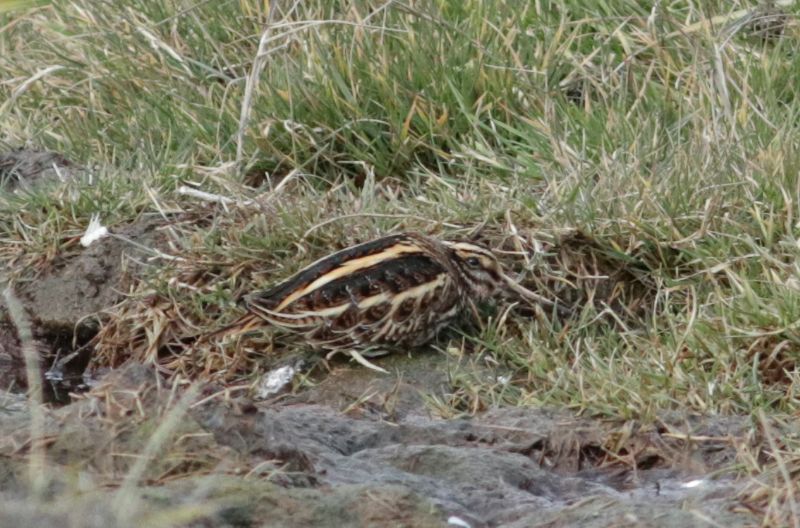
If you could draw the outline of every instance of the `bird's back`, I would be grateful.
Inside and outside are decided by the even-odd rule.
[[[458,315],[463,303],[462,292],[455,283],[444,252],[432,241],[423,237],[410,235],[393,235],[348,248],[317,261],[276,287],[247,299],[248,308],[273,324],[303,334],[311,344],[330,349],[386,344],[401,344],[418,345],[430,340],[441,327]]]

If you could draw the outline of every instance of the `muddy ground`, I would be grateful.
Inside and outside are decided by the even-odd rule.
[[[472,418],[444,420],[430,417],[423,406],[410,406],[389,418],[379,403],[345,411],[318,398],[333,391],[348,399],[341,382],[354,378],[380,398],[388,382],[375,373],[367,383],[362,367],[344,367],[317,389],[276,401],[258,403],[219,395],[191,408],[180,418],[170,439],[149,463],[136,492],[139,512],[164,512],[196,503],[213,506],[185,526],[442,526],[462,522],[470,526],[750,526],[755,521],[734,498],[741,484],[712,472],[733,462],[734,440],[746,437],[748,426],[736,420],[709,421],[676,416],[653,429],[632,428],[629,437],[621,440],[630,450],[630,460],[620,463],[602,458],[615,429],[612,424],[578,418],[556,410],[497,408]],[[129,365],[107,375],[89,393],[70,405],[48,410],[44,435],[48,443],[50,489],[78,505],[47,512],[19,499],[25,474],[22,462],[30,434],[28,407],[22,398],[8,399],[0,412],[0,428],[7,433],[0,447],[2,455],[0,525],[58,526],[68,517],[72,526],[112,526],[119,481],[131,471],[174,396],[150,367]],[[436,389],[410,384],[400,387],[401,392]],[[678,438],[684,431],[705,441],[692,443]],[[81,482],[93,482],[91,493],[81,493]],[[214,387],[206,387],[201,396],[213,396]],[[408,359],[407,372],[417,369]]]
[[[180,413],[176,411],[189,384],[171,385],[151,366],[130,363],[112,371],[83,376],[92,351],[86,345],[97,330],[97,314],[123,299],[142,259],[138,245],[150,245],[158,234],[153,224],[145,219],[112,238],[61,260],[35,280],[17,284],[16,291],[34,321],[36,344],[49,374],[45,378],[47,404],[41,433],[31,430],[32,410],[23,393],[24,373],[19,339],[6,314],[0,314],[0,432],[0,526],[123,526],[127,525],[308,527],[315,526],[437,526],[582,527],[751,526],[759,521],[738,499],[746,481],[732,473],[739,447],[751,441],[752,427],[746,418],[706,418],[675,413],[652,425],[585,418],[557,409],[492,408],[471,417],[436,418],[431,401],[449,393],[454,359],[431,350],[379,359],[389,376],[346,362],[336,362],[313,382],[258,402],[246,391],[204,383]],[[46,449],[45,467],[36,474],[45,482],[38,498],[30,492],[30,460],[38,445]]]

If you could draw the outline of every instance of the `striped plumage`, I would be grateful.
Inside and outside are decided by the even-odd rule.
[[[316,261],[272,289],[247,296],[244,300],[249,314],[212,335],[244,332],[268,323],[301,335],[314,347],[333,351],[342,350],[355,351],[378,347],[417,346],[432,340],[441,329],[456,318],[465,308],[474,307],[473,302],[489,299],[504,285],[519,291],[520,287],[505,275],[495,255],[487,248],[469,242],[448,242],[413,233],[405,233],[381,238],[344,249]]]

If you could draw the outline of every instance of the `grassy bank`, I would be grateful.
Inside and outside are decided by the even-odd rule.
[[[667,410],[751,415],[755,424],[796,413],[800,380],[799,179],[800,55],[795,4],[766,8],[753,2],[664,2],[653,9],[633,0],[537,2],[306,2],[272,6],[257,2],[98,3],[81,0],[0,14],[0,145],[5,150],[23,146],[54,150],[92,175],[18,194],[0,194],[0,263],[16,281],[30,280],[60,258],[82,251],[78,239],[96,213],[111,230],[142,219],[160,219],[166,239],[127,301],[110,311],[98,345],[98,362],[112,364],[171,351],[170,367],[190,376],[205,375],[227,381],[249,379],[264,368],[258,353],[268,340],[237,349],[208,348],[181,357],[179,340],[237,316],[233,301],[242,293],[271,284],[332,249],[395,230],[419,230],[449,238],[480,233],[527,285],[576,305],[580,314],[567,321],[500,309],[480,331],[450,342],[449,352],[476,364],[495,363],[509,376],[506,383],[465,374],[455,377],[449,403],[454,413],[502,404],[567,407],[584,414],[646,421]],[[784,470],[759,498],[768,523],[797,522],[786,505],[797,492],[788,474],[800,467],[800,447],[788,437],[743,464],[759,474],[778,460]],[[215,205],[184,192],[187,186],[231,199]]]

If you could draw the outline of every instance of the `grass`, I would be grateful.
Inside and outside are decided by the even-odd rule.
[[[453,410],[473,410],[494,404],[568,407],[585,414],[646,421],[669,409],[781,419],[797,411],[800,382],[800,272],[798,256],[800,145],[797,133],[800,104],[797,8],[791,1],[769,9],[750,1],[643,3],[632,0],[512,2],[508,0],[456,2],[308,2],[271,6],[253,1],[166,4],[134,0],[122,4],[79,1],[0,12],[0,146],[50,149],[89,169],[92,176],[19,194],[0,194],[0,264],[14,281],[28,279],[81,248],[77,241],[95,212],[113,229],[146,217],[164,217],[172,242],[160,250],[176,258],[160,259],[126,301],[110,314],[97,343],[99,363],[155,359],[160,352],[173,370],[190,377],[215,377],[226,382],[254,378],[268,366],[256,351],[266,338],[255,338],[234,349],[215,347],[180,356],[180,339],[234,318],[237,295],[270,284],[335,248],[391,231],[419,230],[446,237],[480,232],[525,283],[580,307],[572,321],[535,317],[518,310],[491,321],[468,340],[476,363],[489,356],[512,374],[507,385],[467,375],[453,378]],[[797,485],[779,474],[798,470],[798,447],[777,437],[765,456],[782,468],[759,494],[767,525],[800,524],[792,507]],[[176,191],[183,184],[226,196],[240,203],[215,207]],[[753,461],[750,471],[767,476],[767,467]]]

